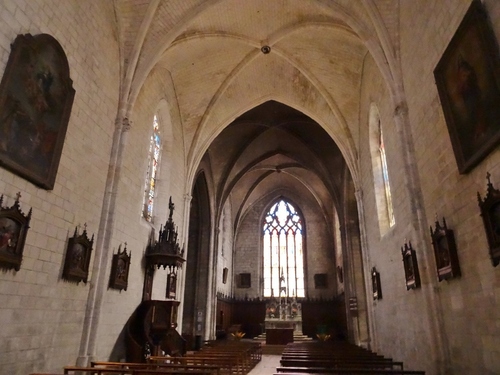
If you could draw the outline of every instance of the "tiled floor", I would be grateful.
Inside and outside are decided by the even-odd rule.
[[[276,368],[280,366],[281,355],[262,354],[262,360],[257,364],[255,368],[250,371],[248,375],[271,375],[276,372]]]

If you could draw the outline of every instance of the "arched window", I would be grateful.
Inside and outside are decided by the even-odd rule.
[[[145,183],[145,190],[143,210],[143,216],[147,221],[151,222],[153,217],[153,210],[155,194],[157,172],[159,163],[161,142],[160,137],[158,119],[156,114],[153,119],[153,133],[150,140],[148,158],[148,165]]]
[[[263,228],[263,253],[264,297],[276,296],[305,297],[304,272],[303,235],[303,227],[302,220],[293,206],[288,202],[282,199],[271,207],[265,218]]]
[[[389,226],[391,227],[395,224],[394,211],[393,213],[392,199],[389,180],[388,172],[386,155],[385,150],[382,130],[379,122],[379,133],[380,131],[379,146],[380,159],[382,170],[382,174],[384,185],[388,218],[389,218]]]
[[[376,105],[372,103],[370,110],[369,126],[370,128],[370,145],[373,173],[375,198],[381,235],[384,235],[391,227],[395,225],[395,219],[392,202],[392,198],[390,185],[385,145],[382,130],[379,112]]]

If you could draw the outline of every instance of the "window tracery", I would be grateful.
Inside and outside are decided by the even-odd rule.
[[[263,231],[263,253],[264,297],[278,296],[299,297],[305,297],[304,272],[303,235],[303,226],[302,219],[297,212],[294,206],[282,199],[271,207],[264,220]]]
[[[156,186],[156,180],[159,163],[161,143],[159,128],[158,116],[156,114],[153,119],[153,133],[150,140],[148,158],[148,165],[145,182],[145,189],[143,211],[143,216],[147,221],[151,222],[153,217],[153,211]]]

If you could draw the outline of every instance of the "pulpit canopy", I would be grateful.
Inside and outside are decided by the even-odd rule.
[[[178,232],[172,218],[174,208],[174,204],[172,203],[172,199],[170,196],[169,205],[170,214],[164,227],[160,229],[158,241],[151,241],[147,247],[145,256],[148,267],[154,267],[173,268],[180,268],[185,261],[184,257],[184,249],[181,249],[178,243]]]

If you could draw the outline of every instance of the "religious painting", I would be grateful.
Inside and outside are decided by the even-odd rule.
[[[223,268],[222,280],[223,284],[226,284],[227,280],[228,272],[228,268],[226,267]]]
[[[327,275],[326,273],[322,273],[320,274],[316,274],[314,275],[314,279],[315,289],[327,289],[328,287],[328,280]]]
[[[46,34],[32,35],[18,35],[11,47],[11,53],[0,86],[0,165],[42,188],[50,190],[53,188],[57,172],[75,92],[69,74],[69,65],[65,54],[60,44],[51,36]]]
[[[20,270],[23,254],[25,241],[32,213],[31,208],[28,215],[24,215],[20,209],[19,200],[21,195],[19,192],[12,207],[3,207],[2,205],[4,196],[0,195],[0,268]]]
[[[338,279],[341,284],[344,282],[343,273],[343,268],[341,266],[337,266],[337,271]]]
[[[84,230],[80,236],[78,233],[78,227],[76,227],[73,237],[69,238],[65,259],[62,277],[69,281],[73,281],[77,283],[81,281],[87,283],[94,236],[90,240],[87,235],[86,224]]]
[[[495,268],[500,262],[500,190],[493,187],[490,178],[491,176],[488,172],[487,177],[488,182],[487,185],[487,192],[486,196],[483,200],[479,192],[477,194],[480,210],[489,246],[489,252],[492,263]]]
[[[430,229],[436,264],[438,279],[440,281],[458,277],[461,275],[453,230],[447,228],[445,219],[443,217],[443,224],[441,225],[436,217],[435,228],[430,227]]]
[[[167,279],[166,298],[175,299],[176,297],[176,290],[177,278],[176,273],[172,272],[168,274]]]
[[[380,273],[375,269],[377,268],[373,267],[371,272],[372,284],[373,300],[378,300],[382,299],[382,292],[380,278]]]
[[[238,288],[250,288],[251,286],[251,274],[249,273],[240,273],[239,275],[239,279],[237,284]]]
[[[121,251],[121,245],[119,246],[117,254],[113,254],[112,263],[111,273],[110,274],[109,287],[113,289],[123,290],[127,290],[128,284],[128,279],[131,255],[127,254],[126,243],[123,251]]]
[[[401,250],[403,261],[405,276],[405,282],[407,290],[420,288],[420,278],[417,260],[416,253],[412,247],[411,242],[405,242],[405,243]]]
[[[486,12],[480,0],[474,0],[436,67],[434,73],[439,95],[457,164],[460,173],[465,174],[485,158],[500,141],[500,63],[498,51],[498,45],[492,29],[489,24]]]

